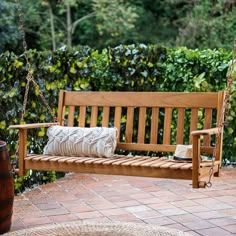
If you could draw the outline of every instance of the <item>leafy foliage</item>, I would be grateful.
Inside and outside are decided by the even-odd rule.
[[[2,0],[0,3],[0,12],[1,16],[0,25],[0,53],[6,49],[7,48],[10,50],[15,50],[17,47],[18,43],[20,39],[20,35],[17,28],[15,13],[16,11],[16,5],[13,3],[7,3],[7,1],[6,0]]]
[[[231,1],[219,0],[215,1],[209,0],[198,1],[193,3],[192,10],[188,12],[186,16],[179,20],[180,26],[180,33],[177,38],[177,43],[192,48],[223,48],[229,50],[233,49],[232,48],[236,30],[235,18],[236,10],[236,1]]]
[[[109,0],[111,1],[103,0],[93,0],[93,8],[96,13],[96,18],[97,16],[98,21],[97,25],[98,31],[101,35],[105,33],[109,33],[112,37],[116,37],[122,35],[124,31],[128,31],[132,30],[135,26],[136,19],[138,18],[135,7],[128,3],[122,0]]]
[[[54,0],[19,0],[23,12],[22,16],[28,45],[28,48],[40,50],[59,48],[64,45],[88,45],[93,48],[102,49],[107,46],[114,47],[120,44],[131,44],[135,43],[154,44],[164,45],[169,47],[182,46],[186,46],[190,48],[210,49],[219,48],[231,50],[236,32],[236,26],[234,18],[236,9],[236,0],[209,0],[197,1],[175,0],[163,0],[159,1],[155,0],[121,0],[117,1],[113,0],[82,0],[78,1],[74,0],[64,0],[60,1]],[[0,35],[1,51],[5,51],[9,50],[18,53],[22,50],[20,33],[18,29],[18,16],[17,7],[14,0],[2,0],[0,4]]]

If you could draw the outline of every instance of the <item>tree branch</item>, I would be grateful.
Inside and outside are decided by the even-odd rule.
[[[96,12],[91,12],[93,13],[90,13],[85,16],[81,17],[81,18],[76,20],[76,21],[72,23],[71,28],[72,35],[74,33],[75,29],[80,22],[84,20],[92,17],[96,15]]]

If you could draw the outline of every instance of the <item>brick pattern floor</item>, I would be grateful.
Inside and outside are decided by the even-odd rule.
[[[213,187],[202,189],[192,189],[190,185],[190,181],[118,176],[99,175],[89,174],[70,174],[54,183],[50,183],[37,188],[15,197],[13,221],[11,231],[42,225],[73,221],[108,222],[114,221],[127,222],[134,222],[157,225],[178,229],[189,233],[193,235],[215,236],[236,235],[236,168],[223,168],[221,178],[213,178]]]

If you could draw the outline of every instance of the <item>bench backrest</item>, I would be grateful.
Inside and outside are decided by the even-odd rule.
[[[177,144],[191,144],[191,131],[201,129],[215,128],[220,119],[222,112],[225,92],[193,92],[189,93],[185,92],[74,92],[61,90],[60,94],[58,109],[58,121],[61,125],[85,127],[93,127],[97,126],[110,127],[115,127],[119,130],[118,144],[117,149],[128,150],[163,152],[173,152]],[[212,140],[207,136],[202,140],[205,152],[210,153],[212,152],[211,144]]]

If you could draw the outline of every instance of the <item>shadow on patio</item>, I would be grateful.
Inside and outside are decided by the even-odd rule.
[[[54,183],[47,184],[15,197],[13,221],[11,231],[42,225],[74,221],[99,222],[135,222],[163,226],[180,230],[195,235],[212,235],[217,236],[232,235],[236,234],[236,168],[223,168],[221,178],[213,178],[213,187],[204,189],[192,189],[190,185],[190,181],[118,176],[114,176],[89,174],[70,174]]]

